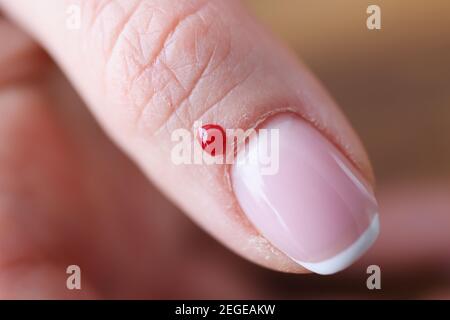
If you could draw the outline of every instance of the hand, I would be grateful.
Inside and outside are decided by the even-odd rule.
[[[368,159],[357,137],[334,103],[307,70],[253,20],[239,4],[230,1],[190,2],[167,2],[153,6],[144,1],[80,1],[83,14],[81,29],[75,32],[65,29],[62,14],[66,10],[63,2],[30,3],[23,0],[2,4],[6,12],[33,34],[50,53],[51,59],[29,38],[4,20],[0,31],[9,45],[0,47],[2,69],[0,103],[3,114],[0,123],[4,148],[0,156],[1,215],[0,222],[0,294],[6,297],[74,297],[97,298],[112,297],[203,298],[226,297],[270,297],[276,294],[270,283],[262,291],[256,282],[258,277],[245,277],[255,270],[221,248],[191,225],[157,189],[161,191],[197,223],[226,246],[251,261],[275,270],[302,273],[306,269],[287,256],[294,256],[315,261],[326,260],[357,240],[368,226],[375,210],[366,215],[360,209],[377,209],[370,197],[354,191],[350,182],[331,163],[325,185],[310,171],[292,173],[309,175],[310,185],[294,185],[307,193],[314,184],[326,200],[337,195],[325,186],[335,184],[347,191],[346,201],[331,203],[335,211],[327,211],[323,200],[304,199],[310,209],[324,209],[323,219],[336,216],[336,242],[315,231],[307,241],[303,225],[288,225],[294,236],[292,248],[276,228],[259,219],[252,210],[255,200],[234,175],[232,189],[228,185],[226,166],[175,166],[170,160],[172,144],[170,133],[179,126],[190,129],[196,119],[230,128],[250,128],[275,111],[303,116],[300,132],[313,135],[316,143],[332,151],[368,193],[372,194],[373,176]],[[75,263],[83,269],[83,291],[70,291],[65,288],[65,267]],[[372,252],[380,263],[391,258],[386,252],[404,250],[385,241],[381,250]],[[364,229],[348,229],[351,222],[344,211],[347,199]],[[277,182],[284,201],[303,196]],[[333,227],[319,225],[317,221],[308,221],[308,227],[327,230]],[[283,216],[284,221],[296,222],[295,218]],[[55,59],[69,81],[53,63]],[[297,144],[283,147],[302,150]],[[87,103],[86,108],[75,92]],[[357,259],[355,254],[345,264]],[[310,151],[318,158],[322,153]],[[149,179],[158,187],[150,186]]]

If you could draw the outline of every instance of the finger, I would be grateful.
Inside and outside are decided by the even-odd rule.
[[[337,299],[345,298],[372,299],[375,291],[366,289],[366,281],[373,272],[369,272],[369,267],[374,265],[380,267],[381,283],[381,288],[378,292],[386,299],[414,299],[418,297],[436,297],[449,291],[450,255],[448,248],[450,244],[450,236],[448,229],[450,222],[450,200],[448,196],[450,189],[448,181],[437,179],[405,179],[378,184],[378,197],[383,214],[381,218],[383,229],[377,242],[358,262],[344,272],[330,277],[325,281],[315,278],[287,278],[268,273],[260,276],[268,286],[267,290],[276,296],[290,292],[288,299],[324,298]]]
[[[55,171],[57,160],[53,148],[57,145],[58,135],[52,135],[54,127],[47,119],[48,114],[42,106],[44,101],[35,89],[41,82],[36,79],[46,73],[51,65],[48,58],[32,39],[0,17],[0,36],[3,41],[0,48],[0,121],[0,298],[80,298],[96,296],[86,281],[83,294],[68,290],[65,286],[67,276],[65,267],[60,265],[59,259],[45,259],[57,241],[47,246],[47,250],[42,250],[43,244],[49,244],[57,232],[50,235],[45,232],[53,226],[45,220],[44,207],[51,212],[54,207],[48,201],[48,188],[55,174],[48,174],[47,168],[39,167],[42,163],[55,161],[51,167]]]
[[[48,60],[46,55],[30,37],[26,35],[0,16],[0,38],[5,40],[0,46],[0,63],[1,67],[0,78],[0,85],[3,85],[7,82],[13,82],[22,79],[27,76],[36,72],[44,65],[46,65],[45,61]]]
[[[1,1],[3,8],[36,35],[60,63],[109,134],[138,164],[146,174],[198,223],[232,249],[255,262],[278,270],[303,271],[303,267],[319,273],[334,273],[346,267],[361,255],[374,240],[378,232],[377,206],[371,186],[373,180],[369,162],[361,144],[342,114],[316,80],[289,52],[250,17],[238,2],[219,0],[195,1],[72,1],[71,13],[82,12],[78,31],[67,28],[65,19],[69,3],[49,0],[31,3],[25,0],[13,1]],[[174,144],[170,137],[178,129],[193,130],[197,121],[230,129],[277,129],[279,133],[279,150],[272,155],[280,161],[275,174],[263,174],[252,165],[211,165],[188,163],[177,165],[172,157]],[[249,157],[254,154],[256,137],[249,144]],[[194,149],[197,143],[194,137],[188,144]],[[233,148],[227,148],[227,154],[233,153]]]
[[[0,85],[0,185],[0,298],[96,298],[190,297],[229,297],[233,295],[248,296],[252,286],[246,270],[218,248],[216,243],[204,243],[205,236],[197,230],[154,188],[100,131],[73,90],[44,53],[30,38],[6,21],[0,20],[0,33],[7,47],[0,45],[0,70],[4,71]],[[73,264],[80,266],[80,290],[69,290],[66,284],[74,276],[67,273],[67,267]],[[213,254],[215,259],[207,265],[202,264],[204,257]],[[161,226],[179,234],[175,240]],[[179,261],[183,261],[183,273],[176,272]],[[202,248],[194,253],[190,252],[192,247]],[[234,276],[237,271],[242,274],[238,277]]]
[[[371,263],[380,264],[385,271],[399,274],[407,272],[417,274],[419,269],[421,273],[426,268],[434,270],[432,276],[443,277],[439,273],[448,273],[450,260],[450,253],[447,249],[450,244],[450,235],[447,230],[450,223],[450,202],[448,195],[450,187],[447,181],[436,179],[429,181],[417,179],[412,179],[404,181],[381,185],[379,196],[385,215],[382,220],[385,227],[379,240],[361,262],[368,264]]]
[[[167,262],[161,257],[159,247],[141,246],[142,239],[162,239],[156,229],[149,232],[148,225],[157,228],[156,215],[147,215],[149,210],[164,208],[166,224],[172,223],[170,209],[126,158],[103,135],[67,82],[43,52],[30,38],[5,21],[0,21],[0,35],[9,48],[5,49],[0,44],[0,70],[8,70],[7,74],[2,74],[0,91],[0,298],[54,298],[139,297],[159,294],[156,279],[161,279],[160,269],[153,266],[154,258],[159,259],[162,270],[171,270]],[[70,290],[66,285],[69,276],[66,272],[68,266],[73,264],[79,265],[83,271],[80,280],[81,290]],[[123,208],[129,208],[133,218],[126,218],[122,213]],[[121,280],[124,273],[129,274],[125,282]],[[10,68],[10,64],[20,65],[20,68]],[[123,187],[124,183],[127,187],[126,197]]]

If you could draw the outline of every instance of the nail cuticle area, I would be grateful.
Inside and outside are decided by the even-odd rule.
[[[322,273],[334,273],[346,267],[364,253],[377,237],[379,227],[378,218],[378,207],[370,185],[348,159],[327,139],[313,126],[298,116],[288,113],[271,116],[259,126],[266,129],[275,129],[279,131],[278,147],[271,149],[279,153],[278,160],[278,171],[273,174],[262,174],[260,164],[247,162],[243,165],[233,165],[231,172],[232,187],[242,210],[260,233],[276,247],[297,262],[313,272]],[[250,141],[244,158],[258,157],[259,142]],[[320,268],[314,268],[321,262]]]

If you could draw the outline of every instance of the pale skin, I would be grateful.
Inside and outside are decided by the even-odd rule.
[[[88,15],[81,30],[73,32],[64,28],[65,1],[0,1],[0,6],[9,17],[0,22],[0,140],[0,298],[209,298],[286,297],[282,287],[275,287],[259,268],[260,276],[249,277],[255,268],[215,243],[210,236],[249,261],[277,271],[296,273],[307,272],[261,238],[239,210],[223,176],[225,168],[175,168],[165,161],[170,143],[170,129],[183,125],[189,126],[197,118],[248,127],[280,106],[300,114],[333,140],[369,181],[374,181],[370,163],[361,143],[341,112],[323,88],[284,47],[264,30],[236,3],[229,1],[189,2],[185,5],[155,1],[149,7],[137,1],[98,1],[99,7],[87,1],[78,1]],[[361,273],[361,267],[370,263],[390,265],[394,275],[399,270],[391,256],[405,254],[402,245],[392,245],[397,233],[395,228],[387,232],[354,270]],[[423,266],[422,257],[439,243],[448,242],[448,235],[437,233],[438,241],[421,246],[406,258],[412,271]],[[83,291],[68,291],[65,286],[67,275],[64,269],[71,264],[79,264],[83,271]],[[413,212],[401,200],[402,188],[396,188],[387,198],[386,211]],[[133,23],[141,26],[143,21],[152,21],[155,34],[148,38],[136,40]],[[354,277],[351,270],[343,276],[328,281],[336,285]],[[182,215],[187,216],[211,235],[206,235]],[[427,262],[432,267],[444,258],[440,256]],[[385,223],[394,227],[397,220],[388,217]],[[408,227],[421,237],[421,231],[413,224]],[[445,287],[436,289],[437,294],[449,294]],[[446,222],[449,218],[436,212],[436,217]],[[181,71],[184,63],[191,67],[189,72]],[[18,25],[27,30],[30,36],[18,30]],[[244,96],[248,103],[243,110],[241,102]],[[214,18],[218,9],[222,14],[220,20]],[[200,82],[208,69],[208,81]],[[444,208],[449,200],[439,198]],[[188,188],[178,181],[189,181]]]

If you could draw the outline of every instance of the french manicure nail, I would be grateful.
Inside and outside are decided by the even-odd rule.
[[[278,171],[273,174],[265,174],[258,162],[248,161],[234,164],[231,173],[233,189],[241,208],[260,233],[276,247],[305,268],[320,274],[331,274],[346,268],[362,255],[374,243],[379,231],[378,206],[370,186],[349,160],[327,139],[310,124],[294,114],[283,114],[272,117],[260,127],[266,129],[278,129],[278,148],[273,149],[278,153]],[[253,159],[258,155],[257,137],[248,141],[248,147],[244,158]]]

